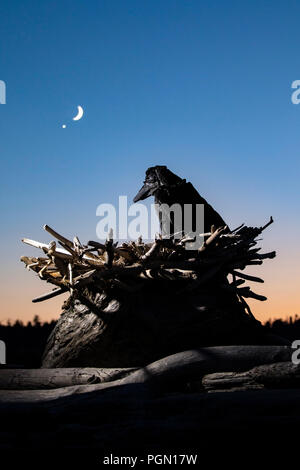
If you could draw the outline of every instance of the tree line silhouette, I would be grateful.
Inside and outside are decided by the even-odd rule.
[[[6,343],[6,357],[7,365],[12,367],[29,368],[41,367],[41,360],[47,339],[56,324],[55,320],[48,322],[42,322],[37,314],[32,320],[25,323],[20,320],[16,320],[13,324],[10,320],[5,324],[0,324],[0,339]],[[270,333],[276,334],[284,337],[292,341],[300,338],[300,317],[296,315],[293,317],[291,316],[284,320],[282,319],[269,320],[264,324],[264,328]]]
[[[35,368],[41,366],[41,359],[46,343],[48,337],[56,324],[56,321],[46,322],[42,322],[37,314],[32,320],[24,324],[21,320],[17,320],[13,323],[9,321],[5,324],[0,324],[0,340],[4,341],[6,345],[6,359],[7,365],[14,367],[27,368]]]

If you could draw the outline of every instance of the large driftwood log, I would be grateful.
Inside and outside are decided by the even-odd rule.
[[[25,390],[52,389],[77,385],[85,385],[99,383],[103,383],[119,379],[126,376],[130,373],[134,372],[137,368],[124,368],[120,369],[114,368],[110,369],[98,368],[59,368],[55,369],[5,369],[0,371],[0,390]]]
[[[184,384],[192,380],[201,379],[205,374],[226,371],[244,371],[259,365],[280,362],[285,362],[291,359],[292,350],[286,346],[231,346],[221,347],[211,347],[181,352],[164,358],[136,371],[121,379],[99,384],[64,387],[52,390],[32,390],[18,391],[10,390],[0,391],[0,403],[41,403],[72,396],[77,396],[84,401],[87,393],[99,392],[108,388],[119,387],[124,385],[145,384],[158,389],[164,389],[180,390]]]

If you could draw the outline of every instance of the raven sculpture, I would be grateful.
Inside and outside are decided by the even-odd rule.
[[[155,166],[147,169],[144,184],[135,197],[134,202],[146,199],[150,196],[154,196],[155,202],[158,206],[160,222],[160,227],[164,235],[167,235],[164,231],[165,222],[164,218],[169,217],[168,224],[170,232],[169,236],[173,237],[176,232],[176,227],[172,218],[163,211],[160,210],[160,207],[165,204],[170,207],[174,204],[179,204],[181,208],[182,219],[181,220],[181,227],[184,227],[184,216],[187,209],[187,204],[192,205],[192,209],[191,213],[192,219],[189,224],[193,232],[196,228],[196,205],[204,204],[204,232],[210,232],[213,225],[218,228],[226,225],[225,221],[213,208],[196,190],[191,183],[181,178],[173,173],[165,166]],[[181,233],[186,233],[183,229]]]

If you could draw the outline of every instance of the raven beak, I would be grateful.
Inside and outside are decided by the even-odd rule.
[[[135,203],[141,200],[143,200],[151,196],[152,190],[154,188],[146,183],[145,183],[134,198],[133,201]]]

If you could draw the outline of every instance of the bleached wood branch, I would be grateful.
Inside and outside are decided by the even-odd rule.
[[[22,241],[24,243],[39,249],[46,249],[48,252],[49,248],[49,244],[47,244],[33,240],[25,238],[23,238]],[[72,257],[69,252],[62,248],[56,248],[55,253],[56,251],[57,256],[61,255],[65,255],[62,257],[67,258],[72,258]]]
[[[49,244],[44,243],[29,239],[23,237],[22,242],[29,245],[43,250],[47,253],[49,249]],[[70,252],[63,248],[57,248],[56,246],[55,252],[55,256],[57,256],[66,259],[72,259],[72,254],[71,256]],[[83,259],[90,261],[90,257],[86,255],[83,255]]]

